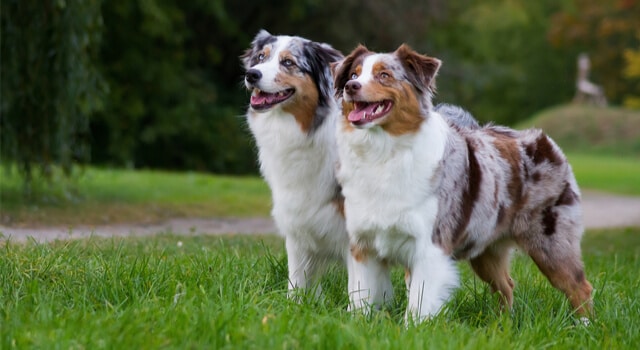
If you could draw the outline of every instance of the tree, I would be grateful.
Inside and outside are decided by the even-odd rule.
[[[554,15],[548,34],[551,41],[556,47],[570,47],[588,54],[592,63],[591,72],[595,81],[603,86],[607,99],[613,103],[620,104],[629,93],[637,90],[637,80],[624,77],[625,51],[636,49],[640,44],[640,38],[637,33],[640,26],[640,0],[574,0],[571,5]]]
[[[229,19],[219,1],[210,1],[114,0],[104,4],[103,15],[107,24],[100,53],[100,64],[111,89],[105,109],[91,120],[91,129],[93,137],[92,157],[96,163],[143,168],[185,169],[223,173],[246,173],[256,171],[256,162],[250,137],[242,117],[247,98],[240,84],[242,76],[238,57],[244,49],[242,40],[238,40],[235,21]]]
[[[624,76],[630,84],[633,84],[632,89],[624,98],[624,106],[635,109],[640,109],[640,48],[634,49],[629,48],[624,51],[625,67],[623,72]],[[637,35],[640,42],[640,29],[639,27]]]
[[[246,110],[248,95],[242,84],[243,73],[238,56],[244,52],[259,29],[265,28],[275,34],[301,35],[317,41],[326,41],[344,50],[350,50],[361,40],[377,48],[394,49],[405,39],[404,22],[394,28],[388,26],[399,18],[412,18],[418,38],[423,36],[429,7],[425,5],[416,6],[405,0],[395,0],[391,4],[375,3],[357,0],[323,2],[316,0],[280,0],[274,3],[215,0],[174,1],[170,0],[113,0],[104,4],[103,10],[106,26],[100,56],[100,63],[111,90],[106,108],[92,119],[91,126],[93,140],[92,157],[95,162],[136,167],[191,169],[221,173],[249,173],[257,170],[253,144],[242,116]],[[327,18],[335,17],[335,8],[341,6],[363,12],[355,22],[349,20],[346,11],[335,20],[349,25],[332,28],[327,26]],[[385,25],[371,25],[371,18],[382,21]],[[391,11],[398,16],[392,17],[387,14]]]
[[[88,116],[102,107],[102,94],[107,89],[92,61],[99,43],[102,21],[100,14],[100,0],[91,1],[69,0],[65,2],[48,0],[37,1],[4,0],[2,4],[1,18],[2,36],[1,84],[0,125],[2,136],[0,143],[0,154],[4,164],[16,164],[28,188],[35,173],[50,176],[54,166],[59,165],[68,175],[75,163],[89,161]]]
[[[540,109],[568,101],[573,94],[574,76],[574,56],[562,48],[552,47],[546,36],[550,16],[561,9],[567,1],[547,0],[534,1],[518,0],[487,0],[482,2],[449,2],[447,17],[433,25],[428,38],[437,53],[444,61],[438,81],[439,101],[458,103],[467,108],[480,120],[506,124],[513,124],[527,118]]]

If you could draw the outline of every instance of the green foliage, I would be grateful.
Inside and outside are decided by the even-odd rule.
[[[468,4],[464,2],[450,3],[449,17],[433,26],[425,39],[433,42],[433,54],[443,58],[443,68],[437,81],[439,89],[438,101],[458,104],[470,110],[476,118],[501,124],[513,124],[528,117],[539,109],[569,100],[574,90],[574,66],[573,55],[567,55],[566,50],[551,47],[546,33],[551,15],[566,1],[546,0],[542,1],[492,0]]]
[[[216,16],[225,17],[219,2],[184,2],[147,0],[131,1],[107,1],[102,8],[106,25],[101,53],[101,65],[111,87],[107,108],[92,119],[93,148],[92,155],[95,162],[140,167],[204,170],[225,173],[243,173],[255,171],[255,159],[249,136],[245,129],[241,106],[244,102],[240,79],[238,55],[241,50],[228,44],[237,40],[231,32],[220,28]],[[227,69],[231,63],[239,68],[232,70]],[[238,73],[234,76],[229,76],[230,71]]]
[[[139,238],[62,241],[49,244],[17,244],[9,242],[0,247],[0,348],[117,348],[308,349],[527,349],[531,348],[578,349],[634,349],[640,341],[640,323],[638,319],[640,231],[635,229],[587,232],[583,245],[587,276],[595,288],[595,317],[589,327],[577,326],[564,296],[552,287],[529,259],[516,253],[512,268],[516,287],[513,313],[498,314],[499,302],[486,285],[475,278],[466,264],[461,263],[461,285],[443,314],[424,324],[406,327],[403,323],[404,297],[403,270],[395,269],[392,276],[398,299],[390,307],[369,317],[347,312],[346,273],[343,268],[333,267],[323,281],[324,297],[320,302],[305,296],[300,304],[286,298],[286,260],[282,240],[272,237],[230,236],[226,237],[204,236],[181,237],[169,235]]]
[[[362,42],[374,50],[391,51],[405,41],[416,49],[444,59],[444,67],[438,81],[440,92],[438,100],[460,104],[471,110],[479,119],[508,123],[524,119],[539,108],[568,100],[573,92],[573,59],[560,50],[551,48],[545,36],[551,14],[559,9],[557,1],[547,0],[540,2],[494,0],[480,4],[400,1],[389,3],[352,0],[284,0],[277,6],[262,2],[199,1],[187,2],[148,0],[129,1],[117,0],[104,5],[103,12],[107,24],[101,54],[101,63],[112,89],[107,108],[92,120],[92,155],[95,162],[143,167],[191,169],[230,173],[255,172],[255,156],[243,119],[247,96],[241,83],[243,74],[238,59],[258,30],[264,28],[276,34],[292,34],[330,43],[346,53]]]
[[[640,110],[640,42],[638,48],[634,49],[628,48],[623,53],[625,61],[624,77],[629,83],[634,85],[634,89],[632,91],[625,95],[624,104],[627,107]],[[640,29],[638,29],[637,37],[640,39]]]
[[[394,19],[411,13],[415,24],[429,19],[427,5],[415,6],[406,1],[395,4],[331,0],[329,4],[315,0],[285,0],[276,5],[262,2],[204,1],[114,0],[104,4],[102,10],[106,25],[101,54],[101,63],[111,89],[106,109],[92,119],[92,158],[95,163],[160,168],[186,169],[224,173],[240,173],[257,172],[254,149],[243,118],[249,96],[242,83],[243,72],[238,59],[259,29],[264,28],[276,34],[290,34],[306,36],[315,40],[329,42],[348,51],[362,38],[374,38],[374,44],[393,42],[393,49],[406,38],[405,26],[397,23],[391,39],[387,27],[371,25],[370,13],[390,24],[399,22]],[[335,8],[342,6],[357,10],[362,6],[365,14],[357,17],[357,21],[344,21],[349,26],[327,26],[327,19],[335,17]],[[398,17],[388,17],[389,10],[398,13]],[[344,30],[354,34],[345,35]]]
[[[609,101],[620,105],[628,94],[637,95],[640,88],[638,79],[628,79],[624,76],[625,52],[630,49],[637,50],[640,45],[640,37],[637,32],[640,27],[640,2],[635,0],[615,1],[585,0],[575,0],[561,11],[555,14],[548,29],[551,42],[557,47],[563,47],[588,53],[592,63],[591,71],[593,80],[597,83],[602,85]]]
[[[440,90],[435,102],[457,103],[470,110],[480,120],[514,125],[540,109],[570,100],[574,92],[576,54],[586,49],[592,54],[594,81],[603,82],[611,101],[634,100],[637,76],[622,77],[623,71],[633,71],[638,45],[637,26],[638,1],[600,2],[593,0],[553,0],[421,1],[400,0],[388,2],[353,0],[281,0],[275,3],[214,0],[178,1],[174,0],[50,1],[38,3],[10,0],[2,2],[2,94],[0,124],[3,136],[0,152],[3,162],[16,164],[29,178],[32,164],[39,164],[45,175],[52,172],[50,164],[61,164],[68,173],[74,160],[91,160],[93,164],[146,168],[183,169],[235,174],[256,173],[255,149],[243,118],[249,96],[242,84],[243,71],[238,59],[261,27],[275,34],[294,34],[329,43],[346,53],[360,42],[377,51],[391,51],[406,42],[417,50],[443,59],[444,64],[437,81]],[[619,69],[627,61],[628,68]]]
[[[2,56],[1,65],[2,77],[1,82],[0,127],[2,134],[0,141],[0,154],[2,162],[16,164],[28,187],[35,172],[49,177],[54,165],[60,165],[68,174],[75,162],[88,160],[89,152],[88,115],[102,107],[102,95],[107,88],[95,67],[96,50],[98,46],[103,23],[100,14],[100,1],[28,1],[8,0],[1,3],[2,38],[1,43]]]

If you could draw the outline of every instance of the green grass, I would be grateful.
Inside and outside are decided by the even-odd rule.
[[[0,197],[0,224],[76,225],[81,224],[121,223],[126,222],[149,223],[169,218],[184,217],[227,217],[268,216],[271,203],[269,189],[262,179],[255,177],[231,177],[192,173],[179,173],[156,171],[87,168],[72,181],[63,180],[59,176],[50,186],[36,181],[35,196],[25,197],[21,181],[15,172],[8,172],[5,168],[0,168]]]
[[[271,204],[269,188],[259,177],[231,177],[192,173],[177,173],[156,171],[124,170],[89,168],[74,182],[57,182],[49,187],[41,185],[36,198],[25,199],[21,182],[15,173],[8,173],[0,167],[0,224],[17,226],[24,225],[88,225],[124,223],[128,222],[147,223],[157,222],[168,218],[189,217],[229,217],[268,216]],[[568,157],[581,187],[630,195],[640,195],[640,157],[619,157],[604,155],[588,155],[580,153],[569,153]]]
[[[595,308],[597,315],[590,327],[576,326],[566,299],[545,280],[528,258],[516,254],[512,270],[517,284],[513,314],[498,314],[498,301],[483,284],[473,277],[465,264],[460,264],[463,282],[443,314],[429,322],[406,329],[402,322],[404,307],[402,271],[394,269],[393,278],[398,297],[391,307],[370,317],[347,313],[346,274],[342,268],[333,267],[323,281],[325,296],[319,301],[308,299],[299,304],[286,299],[286,260],[282,241],[277,237],[211,236],[181,237],[166,235],[149,238],[101,239],[20,244],[6,243],[0,249],[0,348],[105,349],[205,348],[218,349],[422,349],[427,348],[450,349],[539,349],[634,349],[640,342],[640,274],[640,229],[590,232],[583,243],[587,274],[595,289]]]
[[[640,195],[640,157],[636,158],[632,157],[618,157],[603,155],[572,153],[566,155],[572,166],[580,187],[584,189],[592,189],[628,195]]]

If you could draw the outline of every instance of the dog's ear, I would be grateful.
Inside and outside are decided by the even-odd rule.
[[[258,42],[273,36],[271,33],[264,29],[261,29],[256,35],[252,43],[255,44]]]
[[[302,66],[308,69],[307,73],[311,75],[320,93],[319,100],[319,106],[321,107],[327,105],[332,95],[332,85],[330,65],[343,58],[342,53],[328,44],[309,41],[304,43],[303,48],[303,55],[306,59],[306,63]]]
[[[343,60],[331,66],[331,69],[334,76],[334,86],[337,97],[341,97],[344,87],[349,80],[351,80],[350,76],[353,68],[354,62],[359,61],[360,57],[367,54],[371,52],[364,46],[360,44]]]
[[[435,78],[442,62],[439,59],[419,54],[412,49],[408,45],[404,44],[397,49],[395,53],[407,72],[410,82],[414,85],[416,89],[422,93],[426,90],[431,93],[435,93],[436,89]]]
[[[344,57],[342,53],[334,48],[329,44],[309,41],[304,44],[303,49],[303,53],[306,58],[310,60],[312,64],[316,64],[317,71],[322,71],[324,67],[330,67],[335,63],[339,61]]]
[[[278,39],[277,38],[262,28],[256,35],[251,43],[251,46],[239,57],[242,64],[247,68],[251,66],[251,58],[254,54],[254,50],[261,50],[264,45],[274,42]]]
[[[344,55],[338,50],[334,48],[329,44],[325,43],[316,43],[319,47],[318,51],[322,53],[323,56],[325,56],[327,62],[332,63],[333,63],[342,59],[343,59]]]

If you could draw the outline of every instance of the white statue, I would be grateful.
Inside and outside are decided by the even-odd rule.
[[[588,78],[590,67],[590,60],[587,54],[583,53],[578,56],[578,70],[576,82],[576,94],[573,100],[574,103],[589,104],[594,104],[598,106],[607,106],[607,101],[602,87],[588,80]]]

